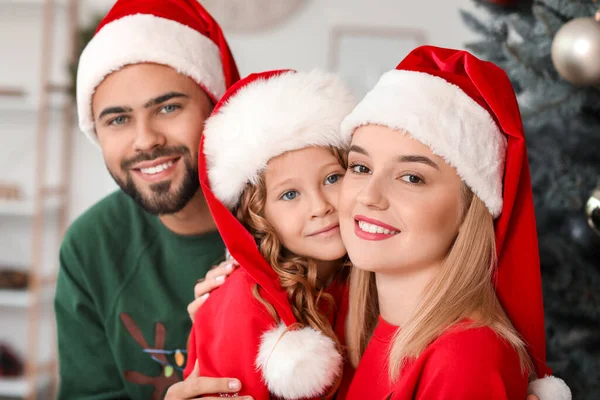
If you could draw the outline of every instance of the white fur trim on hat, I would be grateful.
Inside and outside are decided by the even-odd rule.
[[[95,143],[97,143],[92,112],[92,97],[97,87],[107,75],[127,65],[147,62],[170,66],[179,72],[192,78],[207,91],[208,95],[216,101],[224,94],[226,88],[219,48],[216,44],[196,30],[172,20],[145,14],[136,14],[121,18],[106,25],[97,33],[84,50],[80,58],[77,75],[77,103],[80,129]]]
[[[348,116],[342,123],[342,133],[346,141],[350,141],[352,135],[357,128],[368,124],[381,125],[407,133],[425,145],[455,168],[463,180],[485,204],[494,217],[498,217],[502,209],[502,184],[506,147],[506,139],[488,111],[482,107],[457,86],[439,77],[424,73],[404,70],[393,70],[384,74],[375,86]]]
[[[259,79],[240,89],[207,120],[204,131],[204,148],[211,188],[215,195],[230,209],[235,207],[247,183],[255,184],[270,159],[286,152],[312,146],[330,146],[342,148],[344,143],[340,133],[340,122],[352,109],[356,103],[350,90],[337,76],[317,70],[305,73],[286,72],[268,79]]]
[[[541,400],[571,400],[572,396],[571,391],[564,381],[553,376],[548,376],[530,382],[528,389],[528,394],[534,394]]]
[[[261,372],[270,392],[279,398],[290,399],[312,398],[323,394],[331,387],[342,372],[342,357],[331,339],[310,327],[287,331],[285,324],[281,324],[275,328],[263,334],[256,362],[256,366]]]

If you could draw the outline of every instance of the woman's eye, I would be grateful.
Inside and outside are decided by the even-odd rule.
[[[280,197],[284,200],[293,200],[297,197],[299,193],[297,191],[293,190],[286,192]]]
[[[336,183],[341,179],[342,175],[340,174],[332,174],[326,178],[326,184],[328,184],[328,185]]]
[[[401,179],[408,183],[413,184],[419,184],[423,182],[423,181],[419,176],[412,174],[407,174],[403,176],[402,175]]]
[[[350,169],[351,169],[353,173],[360,174],[366,174],[370,173],[370,170],[366,166],[358,164],[354,164],[356,165],[350,165]]]

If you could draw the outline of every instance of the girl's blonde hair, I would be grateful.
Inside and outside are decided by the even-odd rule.
[[[281,286],[285,289],[293,312],[298,322],[323,333],[336,343],[338,350],[342,351],[340,343],[328,319],[328,315],[335,312],[336,305],[331,295],[323,291],[323,283],[318,282],[317,275],[317,265],[315,261],[292,253],[283,247],[274,229],[264,216],[264,211],[267,195],[266,187],[263,175],[257,184],[248,184],[241,196],[240,201],[234,212],[238,220],[243,223],[255,239],[261,253],[278,275]],[[277,323],[280,318],[273,306],[260,296],[257,284],[253,289],[254,296],[265,306]],[[332,153],[345,169],[346,159],[343,151],[336,148],[330,148]],[[343,280],[348,274],[348,268],[344,268],[345,260],[340,260],[340,273]],[[324,301],[329,303],[327,315],[320,312],[320,304]]]
[[[419,356],[425,348],[446,330],[463,319],[470,318],[473,322],[470,327],[487,326],[508,342],[518,353],[522,370],[533,374],[533,366],[523,341],[504,312],[496,295],[493,280],[493,276],[496,264],[496,253],[494,223],[492,216],[483,202],[463,184],[463,220],[453,244],[442,265],[439,272],[425,290],[421,300],[407,321],[393,338],[389,356],[389,379],[396,380],[406,362]],[[379,312],[375,273],[354,268],[350,278],[350,304],[348,320],[348,344],[351,363],[356,367],[365,350],[377,324]]]

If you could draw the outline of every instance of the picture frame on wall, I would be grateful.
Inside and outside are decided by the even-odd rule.
[[[360,26],[356,25],[338,25],[331,28],[329,36],[328,65],[329,70],[337,73],[349,84],[357,98],[361,98],[375,85],[382,74],[396,67],[399,62],[413,49],[428,42],[425,31],[417,28],[403,27]]]

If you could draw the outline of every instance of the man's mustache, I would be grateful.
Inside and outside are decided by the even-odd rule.
[[[183,156],[190,153],[189,149],[185,146],[181,146],[171,147],[161,147],[157,148],[150,152],[140,153],[133,157],[122,161],[121,166],[122,170],[128,170],[133,165],[140,162],[147,161],[151,161],[162,157]]]

